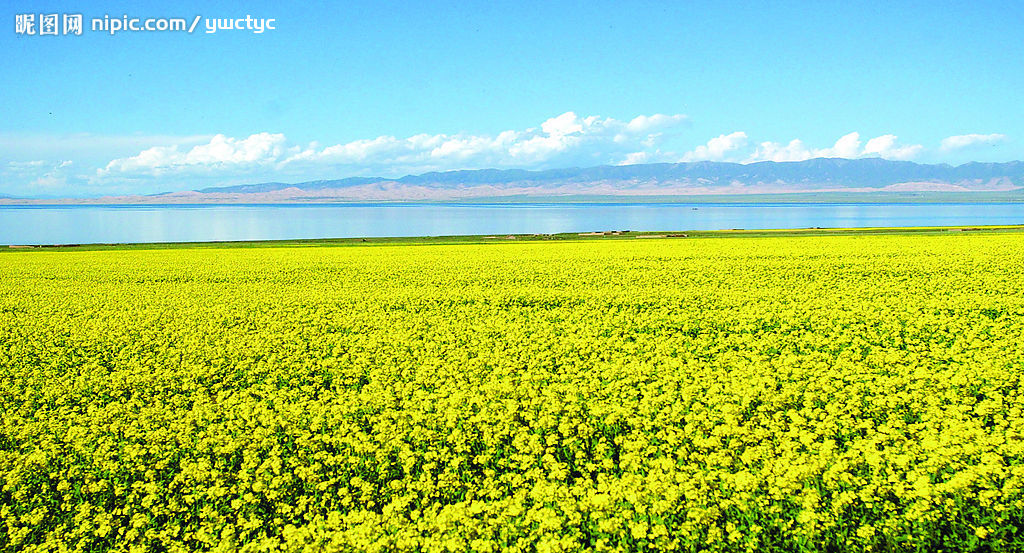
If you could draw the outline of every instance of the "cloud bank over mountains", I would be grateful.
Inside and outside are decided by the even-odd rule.
[[[402,138],[388,135],[336,144],[296,143],[280,133],[262,132],[239,138],[220,134],[182,138],[154,137],[158,142],[133,153],[91,165],[64,158],[54,161],[12,161],[0,169],[4,184],[21,181],[23,189],[55,189],[77,185],[97,190],[139,190],[198,181],[212,184],[274,179],[291,180],[374,175],[392,177],[429,172],[488,168],[541,170],[550,168],[712,161],[748,164],[761,161],[800,161],[817,158],[877,158],[902,161],[917,160],[925,153],[940,154],[997,145],[1007,140],[1004,134],[969,134],[949,136],[930,149],[921,144],[905,143],[892,133],[868,138],[854,131],[841,136],[830,146],[814,146],[797,137],[785,142],[760,140],[740,130],[718,135],[698,144],[689,134],[690,118],[682,114],[639,115],[627,120],[590,115],[585,117],[570,111],[541,122],[538,126],[489,134],[418,134]]]
[[[987,145],[992,146],[1004,141],[1007,137],[1002,134],[968,134],[947,137],[941,141],[940,149],[943,151],[950,151]]]
[[[891,160],[913,160],[926,148],[920,144],[902,144],[896,135],[887,134],[865,139],[856,131],[838,138],[831,147],[815,148],[796,138],[786,143],[767,141],[752,143],[746,132],[737,131],[717,136],[690,150],[681,152],[668,149],[669,138],[676,137],[688,124],[687,116],[680,114],[641,115],[627,121],[567,112],[524,130],[507,130],[494,135],[464,134],[420,134],[404,138],[385,136],[326,146],[291,144],[283,134],[259,133],[240,139],[217,134],[209,142],[184,149],[177,145],[155,146],[130,157],[113,160],[97,172],[98,176],[158,176],[173,173],[203,174],[221,171],[245,171],[257,168],[298,171],[304,168],[329,166],[350,174],[403,174],[432,171],[493,167],[546,168],[560,166],[606,164],[620,165],[652,162],[725,161],[747,163],[762,161],[799,161],[822,157],[858,158],[875,157]],[[1005,138],[1001,134],[948,136],[939,147],[944,151],[997,142]]]

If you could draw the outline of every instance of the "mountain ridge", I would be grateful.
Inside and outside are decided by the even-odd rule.
[[[708,161],[627,165],[608,165],[540,170],[506,169],[485,169],[430,172],[393,178],[381,177],[352,177],[291,183],[274,182],[203,188],[193,191],[200,193],[266,193],[292,188],[307,191],[350,188],[388,183],[443,189],[484,185],[534,184],[542,188],[546,185],[641,181],[650,184],[681,184],[699,182],[712,187],[739,182],[747,186],[769,183],[792,185],[812,184],[841,188],[853,187],[882,189],[886,186],[912,182],[957,185],[966,181],[989,182],[1002,178],[1004,186],[1024,187],[1024,162],[970,162],[957,166],[946,164],[923,164],[907,161],[895,161],[878,158],[847,159],[843,158],[815,158],[806,161],[783,162],[766,161],[747,164]]]
[[[360,176],[293,183],[271,182],[212,187],[144,195],[140,194],[86,198],[0,198],[0,205],[46,204],[197,204],[320,203],[374,201],[472,201],[491,198],[500,201],[517,201],[522,198],[548,199],[600,197],[631,198],[725,196],[745,197],[807,194],[825,196],[849,192],[874,202],[872,194],[895,192],[900,194],[951,193],[980,197],[982,192],[1024,197],[1024,162],[971,162],[956,166],[875,159],[817,158],[791,162],[764,161],[746,164],[710,161],[560,168],[543,170],[489,169],[430,172],[393,178]]]

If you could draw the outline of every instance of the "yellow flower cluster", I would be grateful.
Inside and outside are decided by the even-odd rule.
[[[432,246],[220,248],[0,253],[0,550],[7,551],[711,551],[921,551],[1006,550],[1024,547],[1024,387],[1024,242],[1018,234],[978,233],[956,235],[735,238]]]

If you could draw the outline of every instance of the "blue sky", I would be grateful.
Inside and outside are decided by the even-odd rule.
[[[539,168],[664,161],[719,160],[740,162],[876,156],[929,163],[1024,160],[1024,111],[1019,107],[1024,83],[1024,9],[1012,2],[807,3],[803,2],[515,2],[439,3],[363,2],[282,4],[256,1],[243,3],[6,2],[0,13],[6,27],[0,35],[0,194],[84,196],[174,190],[272,180],[290,182],[357,175],[396,176],[433,170],[493,167]],[[194,32],[105,32],[90,30],[91,19],[105,17],[202,19]],[[16,33],[17,14],[83,14],[82,36],[32,36]],[[208,19],[246,17],[274,20],[275,30],[205,32]]]

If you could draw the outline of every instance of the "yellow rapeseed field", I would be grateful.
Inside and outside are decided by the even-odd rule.
[[[219,248],[1,253],[0,262],[0,551],[704,551],[998,551],[1024,548],[1024,397],[1024,236],[981,232],[938,235],[666,239],[430,246]]]

